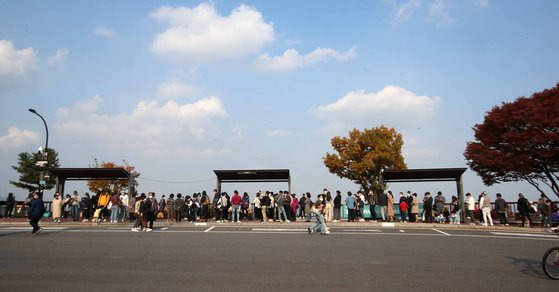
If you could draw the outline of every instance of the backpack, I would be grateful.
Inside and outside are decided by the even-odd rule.
[[[247,209],[248,209],[250,205],[250,201],[247,199],[243,199],[242,204],[242,208]]]

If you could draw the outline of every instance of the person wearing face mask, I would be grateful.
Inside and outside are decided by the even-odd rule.
[[[156,199],[154,198],[155,194],[154,192],[148,192],[148,197],[146,201],[146,205],[145,209],[147,213],[147,220],[149,224],[147,229],[145,230],[148,231],[148,232],[152,230],[154,221],[156,219],[157,209],[158,204],[157,203]]]

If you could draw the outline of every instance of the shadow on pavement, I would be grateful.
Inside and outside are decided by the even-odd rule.
[[[522,268],[522,273],[536,278],[545,279],[549,279],[544,273],[541,266],[541,261],[537,260],[538,261],[531,259],[523,259],[512,257],[506,257],[507,259],[511,261],[512,264],[519,266]]]

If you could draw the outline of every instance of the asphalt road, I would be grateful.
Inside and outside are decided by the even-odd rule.
[[[559,283],[546,278],[540,266],[541,257],[548,248],[559,244],[556,236],[541,234],[520,234],[484,231],[340,227],[331,229],[330,236],[308,235],[302,227],[173,227],[152,232],[132,232],[126,227],[48,227],[38,236],[30,235],[26,227],[0,227],[0,286],[2,291],[97,291],[101,290],[128,291],[326,291],[354,290],[407,291],[413,290],[448,291],[516,291],[556,289]]]

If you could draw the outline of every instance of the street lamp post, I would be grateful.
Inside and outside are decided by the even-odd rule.
[[[37,111],[33,109],[29,109],[30,112],[35,114],[40,117],[44,124],[46,132],[46,140],[44,152],[44,159],[47,160],[48,158],[48,139],[49,137],[48,128],[47,124],[45,120]],[[39,167],[41,171],[40,173],[39,184],[39,192],[42,193],[42,184],[44,183],[45,173],[44,174],[45,165],[40,165]]]
[[[29,109],[30,112],[35,114],[40,117],[44,124],[46,132],[46,137],[45,152],[45,154],[48,148],[48,139],[49,137],[48,128],[47,124],[45,120],[37,111],[33,109]]]

